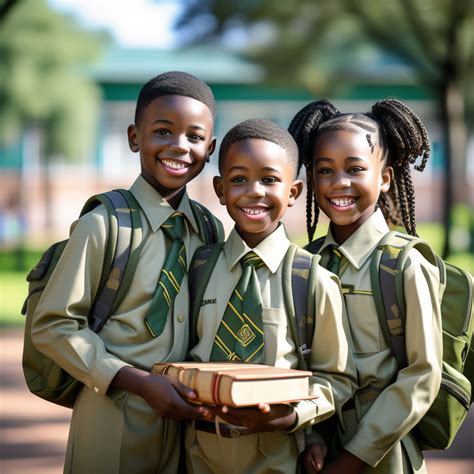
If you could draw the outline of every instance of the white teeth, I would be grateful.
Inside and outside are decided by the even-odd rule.
[[[263,209],[245,208],[243,208],[243,211],[248,214],[251,215],[258,215],[263,213],[266,211]]]
[[[162,163],[168,167],[175,169],[183,169],[187,166],[184,164],[169,160],[162,160]]]
[[[331,199],[330,201],[335,205],[341,207],[347,206],[352,204],[356,201],[355,200],[354,198],[339,198],[335,199]]]

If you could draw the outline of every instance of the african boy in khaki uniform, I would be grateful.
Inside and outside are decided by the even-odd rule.
[[[224,323],[226,306],[242,273],[240,259],[252,251],[263,261],[264,265],[256,269],[262,305],[263,335],[263,353],[257,362],[279,367],[298,368],[296,350],[285,312],[282,283],[283,260],[290,244],[283,225],[279,222],[288,207],[292,206],[302,189],[302,182],[297,180],[298,156],[296,145],[288,132],[270,121],[254,119],[245,121],[232,128],[223,140],[219,155],[219,168],[221,176],[214,179],[216,194],[235,222],[235,227],[226,242],[207,285],[197,325],[199,343],[190,351],[193,358],[200,361],[223,360],[229,357],[235,358],[232,348],[221,344],[219,328]],[[199,420],[189,423],[185,440],[188,471],[192,473],[296,473],[298,452],[296,432],[328,417],[334,412],[335,406],[347,400],[353,389],[354,370],[342,321],[342,304],[338,280],[323,268],[318,268],[315,301],[315,328],[310,365],[314,375],[311,379],[311,389],[319,398],[292,403],[256,408],[215,408],[214,413],[225,422],[219,425],[220,434],[216,434],[215,423]],[[258,325],[255,318],[251,326]]]
[[[212,134],[215,103],[212,92],[202,81],[186,73],[169,72],[151,79],[142,89],[138,98],[134,125],[129,126],[128,135],[131,151],[140,153],[141,173],[130,190],[140,206],[143,226],[143,245],[137,267],[128,292],[98,335],[87,327],[87,316],[99,284],[108,236],[107,215],[103,207],[97,208],[80,219],[37,308],[33,329],[33,339],[36,346],[84,384],[73,410],[65,464],[65,473],[177,473],[179,462],[179,426],[175,421],[203,416],[207,411],[189,404],[184,398],[196,396],[192,391],[164,376],[153,375],[148,372],[154,363],[167,360],[174,361],[184,360],[188,336],[188,295],[186,278],[159,330],[153,334],[146,320],[151,302],[157,288],[161,270],[171,244],[162,227],[166,220],[177,210],[184,216],[182,235],[188,263],[195,249],[203,244],[186,190],[186,183],[198,175],[216,145]]]

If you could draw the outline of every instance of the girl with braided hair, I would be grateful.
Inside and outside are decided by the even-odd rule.
[[[307,200],[307,230],[310,243],[305,248],[321,255],[321,263],[339,276],[343,290],[348,324],[358,374],[358,387],[352,398],[337,408],[337,436],[340,449],[328,457],[323,473],[399,473],[427,472],[421,449],[411,431],[429,408],[439,389],[441,377],[442,335],[439,302],[439,272],[415,249],[410,250],[408,263],[403,272],[403,277],[407,317],[404,323],[407,365],[399,369],[391,349],[384,339],[373,296],[370,275],[371,257],[381,239],[389,232],[388,224],[404,226],[408,234],[416,235],[415,210],[415,196],[410,166],[422,172],[429,157],[430,149],[428,135],[422,122],[406,105],[395,99],[377,101],[368,113],[340,113],[329,101],[323,100],[310,103],[297,113],[288,128],[299,146],[300,157],[306,168],[308,177]],[[312,242],[320,210],[330,219],[328,234],[318,241]],[[309,445],[303,457],[307,472],[317,472],[316,456]]]

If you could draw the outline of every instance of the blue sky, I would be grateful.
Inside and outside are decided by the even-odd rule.
[[[51,7],[59,11],[74,15],[86,28],[108,30],[120,46],[131,48],[172,48],[176,43],[176,38],[172,30],[173,21],[181,9],[181,1],[175,0],[47,0]]]

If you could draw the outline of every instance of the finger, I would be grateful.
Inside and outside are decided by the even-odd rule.
[[[305,455],[303,461],[305,472],[307,474],[313,474],[317,472],[314,467],[312,463],[312,459],[309,456]]]
[[[271,406],[269,404],[261,402],[261,403],[258,404],[258,409],[263,413],[269,413],[271,409]]]
[[[323,464],[322,459],[318,457],[313,457],[311,464],[314,470],[314,471],[318,472],[322,470]]]
[[[192,399],[196,399],[197,395],[195,391],[183,384],[179,382],[175,381],[173,385],[182,398]]]

